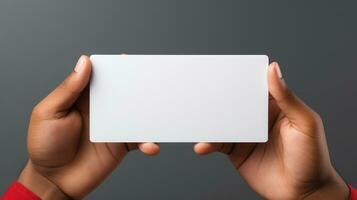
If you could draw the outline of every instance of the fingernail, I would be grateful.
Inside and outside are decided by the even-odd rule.
[[[282,75],[282,73],[279,65],[276,61],[273,66],[274,66],[276,73],[276,74],[279,78],[281,86],[283,86],[285,88],[287,87],[284,79]]]
[[[81,56],[78,61],[74,69],[74,71],[78,73],[82,71],[84,67],[85,60],[85,56]]]
[[[275,69],[277,74],[280,79],[284,78],[282,77],[282,73],[278,64],[279,63],[275,63]]]

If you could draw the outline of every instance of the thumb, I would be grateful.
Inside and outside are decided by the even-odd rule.
[[[89,81],[91,73],[91,62],[87,56],[81,56],[78,61],[72,73],[55,89],[44,99],[34,108],[40,110],[41,114],[50,117],[61,115],[61,113],[67,113],[67,110],[72,107],[72,106],[87,85]]]
[[[307,128],[311,128],[311,126],[315,124],[317,118],[318,120],[317,114],[301,101],[287,86],[284,80],[278,63],[274,62],[270,64],[268,71],[268,79],[269,91],[271,95],[274,99],[284,115],[286,116],[292,125],[295,125],[301,129]]]

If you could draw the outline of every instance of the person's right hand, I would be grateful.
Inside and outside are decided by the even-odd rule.
[[[289,90],[286,84],[282,78],[280,69],[277,63],[273,63],[269,66],[268,73],[268,78],[269,90],[271,97],[269,103],[269,140],[265,143],[239,143],[235,144],[211,143],[199,143],[195,145],[194,149],[197,154],[206,154],[217,151],[226,153],[236,168],[245,180],[258,194],[267,199],[281,199],[285,200],[292,199],[344,199],[348,198],[348,187],[336,172],[331,163],[325,138],[324,128],[320,117]]]
[[[91,143],[89,140],[88,130],[89,120],[89,107],[88,84],[91,74],[91,63],[87,56],[82,56],[79,60],[73,72],[68,76],[66,80],[62,83],[34,108],[31,117],[28,133],[28,143],[29,161],[17,180],[43,199],[65,199],[70,198],[77,199],[81,199],[96,187],[113,171],[128,152],[137,148],[146,154],[153,155],[159,153],[159,146],[153,143],[134,144],[116,143]]]

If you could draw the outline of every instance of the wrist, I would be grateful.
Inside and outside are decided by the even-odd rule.
[[[68,196],[59,188],[55,184],[45,177],[36,171],[30,160],[26,165],[24,169],[22,171],[17,181],[33,192],[35,194],[44,200],[48,199],[59,200],[65,200],[72,199]]]
[[[325,181],[321,183],[319,187],[314,190],[305,198],[306,200],[319,199],[323,199],[327,200],[331,199],[336,200],[342,199],[340,200],[348,200],[349,198],[349,189],[347,185],[334,169],[333,170],[331,177]]]

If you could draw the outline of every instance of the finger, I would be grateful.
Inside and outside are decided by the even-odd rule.
[[[233,143],[197,143],[196,145],[195,143],[194,150],[195,152],[200,155],[204,155],[209,154],[215,152],[220,152],[229,155],[233,150],[235,146],[235,144]]]
[[[91,62],[87,56],[81,56],[76,65],[76,66],[71,74],[54,90],[43,100],[35,107],[40,107],[41,113],[42,113],[48,116],[57,116],[57,114],[64,113],[70,108],[71,108],[74,103],[87,85],[89,81],[91,73]]]
[[[154,143],[141,143],[137,145],[139,146],[138,147],[144,154],[149,155],[157,155],[160,151],[159,145]]]
[[[270,64],[268,71],[268,79],[269,91],[272,96],[275,100],[278,106],[286,117],[287,117],[292,124],[300,127],[309,126],[314,121],[316,117],[314,112],[306,105],[296,96],[295,96],[291,90],[289,90],[284,80],[278,63],[274,62]]]
[[[255,143],[198,143],[194,146],[194,150],[197,154],[202,155],[204,155],[215,152],[220,152],[225,154],[229,157],[235,168],[239,170],[242,165],[252,154],[257,144]]]
[[[271,129],[274,125],[281,111],[277,104],[275,100],[271,95],[270,93],[269,96],[269,104],[268,121],[268,126],[270,131]]]
[[[123,143],[127,151],[128,152],[138,149],[138,143]]]

